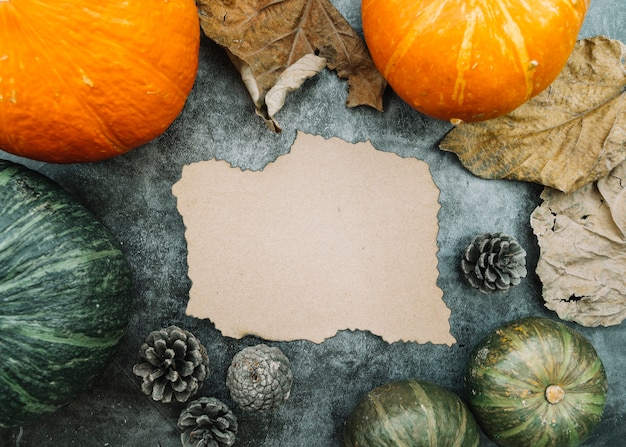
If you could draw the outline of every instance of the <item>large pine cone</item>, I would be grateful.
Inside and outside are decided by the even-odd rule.
[[[235,355],[227,372],[227,379],[226,383],[230,391],[231,397],[244,411],[268,411],[278,406],[289,398],[293,377],[289,359],[277,348],[261,344],[256,346],[245,348]]]
[[[185,410],[182,411],[179,417],[178,426],[183,432],[181,435],[181,442],[184,447],[229,447],[234,444],[238,428],[237,418],[225,404],[219,400],[213,397],[203,397],[190,403]]]
[[[185,402],[197,392],[208,374],[208,356],[205,348],[193,334],[176,326],[171,326],[164,329],[150,333],[140,348],[139,356],[142,361],[133,367],[133,373],[143,379],[141,387],[145,394],[151,396],[154,400],[169,403],[173,398],[180,402]]]
[[[475,237],[465,250],[461,263],[461,268],[470,284],[484,293],[506,290],[520,283],[522,278],[526,276],[526,252],[512,236],[499,232],[494,233],[486,233]]]

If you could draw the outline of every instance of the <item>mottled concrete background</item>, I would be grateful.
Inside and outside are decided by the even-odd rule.
[[[339,447],[343,421],[357,400],[372,387],[393,379],[418,377],[430,380],[461,394],[463,369],[470,352],[482,336],[505,321],[526,315],[556,316],[543,308],[538,279],[534,273],[539,250],[529,224],[529,215],[539,203],[539,185],[477,179],[464,169],[453,154],[441,152],[435,147],[450,125],[426,118],[402,103],[389,89],[386,94],[383,114],[367,108],[345,108],[346,84],[326,70],[289,97],[278,118],[284,129],[281,135],[270,133],[256,115],[237,73],[221,50],[206,38],[202,42],[197,83],[181,116],[162,137],[121,157],[97,164],[59,166],[28,162],[24,163],[56,179],[96,214],[116,234],[131,264],[136,278],[134,313],[124,344],[97,386],[48,419],[20,429],[1,432],[0,446],[142,446],[151,447],[180,445],[176,421],[182,405],[153,403],[140,392],[138,382],[131,372],[139,347],[148,332],[174,323],[195,333],[207,346],[212,374],[200,394],[219,398],[234,407],[224,383],[226,370],[233,355],[243,347],[261,342],[251,336],[239,341],[222,337],[209,321],[191,319],[184,314],[190,283],[187,276],[185,230],[170,187],[180,178],[183,165],[217,157],[242,168],[258,170],[288,151],[298,130],[327,137],[337,136],[351,143],[370,139],[376,148],[427,161],[440,192],[439,285],[444,292],[444,300],[452,310],[451,331],[458,342],[452,346],[387,343],[369,333],[343,331],[319,345],[304,341],[276,344],[292,359],[295,381],[291,399],[275,413],[259,416],[245,415],[235,409],[241,423],[237,445],[243,447]],[[504,231],[516,236],[528,252],[529,278],[505,295],[486,297],[465,284],[458,267],[460,253],[474,235],[487,231]],[[591,340],[603,358],[611,385],[603,422],[585,445],[597,447],[623,446],[626,433],[626,333],[624,325],[608,328],[577,328]],[[593,0],[580,37],[603,34],[626,42],[626,2],[611,0]],[[356,30],[361,30],[359,0],[332,0]],[[484,439],[483,446],[494,445]]]

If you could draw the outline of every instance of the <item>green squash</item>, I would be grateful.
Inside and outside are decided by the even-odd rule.
[[[414,379],[407,379],[388,383],[375,388],[365,395],[357,404],[348,417],[344,426],[343,447],[349,447],[476,447],[479,443],[479,428],[469,409],[454,393],[431,382]]]
[[[32,422],[70,402],[90,385],[106,366],[123,336],[130,316],[132,283],[129,266],[113,237],[94,216],[55,183],[40,174],[16,163],[0,159],[0,427],[12,427]]]
[[[479,424],[487,435],[500,446],[537,447],[550,446],[557,447],[581,445],[602,418],[608,387],[604,367],[593,346],[586,338],[563,323],[544,318],[529,317],[505,324],[485,337],[476,347],[470,358],[464,380],[468,403]]]

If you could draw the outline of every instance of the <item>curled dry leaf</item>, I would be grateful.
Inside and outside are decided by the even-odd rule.
[[[284,104],[288,93],[297,89],[308,79],[314,76],[322,70],[326,65],[326,60],[313,54],[307,54],[291,65],[280,75],[275,84],[267,93],[265,97],[265,107],[262,112],[257,108],[257,115],[264,119],[268,127],[275,132],[281,132],[274,117],[280,110]],[[242,72],[242,77],[250,92],[258,92],[258,87],[254,78],[247,66]],[[250,93],[254,98],[254,93]]]
[[[622,162],[605,178],[589,184],[570,194],[566,194],[551,188],[545,188],[541,196],[544,201],[531,215],[531,225],[538,239],[541,252],[536,271],[543,284],[543,296],[546,307],[556,312],[561,319],[575,321],[584,326],[606,326],[620,324],[626,317],[626,162]]]
[[[550,87],[509,114],[502,117],[478,123],[460,123],[441,141],[440,148],[457,154],[464,166],[477,176],[488,179],[507,179],[534,182],[565,192],[572,192],[584,185],[604,177],[616,166],[626,159],[626,45],[619,41],[599,36],[578,42],[565,68]]]
[[[307,78],[317,74],[309,69],[305,77],[297,70],[289,70],[293,66],[301,62],[306,55],[314,55],[324,60],[326,67],[337,72],[340,77],[348,80],[348,90],[347,107],[366,105],[382,111],[382,95],[387,84],[375,67],[364,42],[356,33],[345,19],[328,0],[196,0],[203,32],[212,40],[223,47],[240,72],[257,109],[257,113],[264,118],[272,129],[281,131],[273,116],[283,107],[286,92],[273,98],[271,106],[274,113],[268,112],[268,93],[279,84],[288,85],[291,90],[298,88]]]

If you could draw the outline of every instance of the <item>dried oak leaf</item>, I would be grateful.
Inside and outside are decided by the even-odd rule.
[[[620,324],[626,317],[626,161],[619,165],[605,178],[586,185],[573,193],[567,194],[551,188],[544,188],[541,198],[545,201],[534,210],[531,216],[531,225],[538,240],[541,251],[536,271],[543,284],[543,296],[546,307],[556,312],[561,319],[576,322],[585,326],[607,326]]]
[[[440,149],[456,153],[465,167],[477,176],[488,179],[507,179],[533,182],[569,193],[604,176],[626,158],[626,44],[601,36],[579,41],[561,74],[546,90],[505,116],[477,123],[461,123],[448,133],[440,144]]]
[[[328,0],[196,0],[203,33],[223,48],[240,72],[259,114],[273,131],[281,131],[274,116],[283,106],[286,93],[297,88],[307,79],[315,75],[325,67],[336,71],[339,77],[348,80],[347,107],[366,105],[382,111],[382,96],[387,83],[375,67],[365,44],[345,19]],[[277,87],[281,91],[273,97]]]

